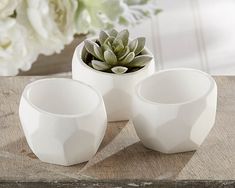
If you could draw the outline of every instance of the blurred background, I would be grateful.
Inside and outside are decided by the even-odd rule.
[[[147,46],[154,54],[156,61],[158,70],[177,67],[185,67],[196,68],[207,72],[213,75],[235,75],[235,0],[158,0],[158,7],[163,10],[160,14],[144,21],[135,27],[131,26],[129,28],[132,38],[139,36],[145,36],[147,39]],[[56,54],[49,56],[40,55],[36,62],[28,72],[20,72],[19,75],[44,75],[71,71],[71,61],[74,50],[77,45],[87,37],[84,35],[78,35],[71,44],[66,46],[64,50],[60,54]]]

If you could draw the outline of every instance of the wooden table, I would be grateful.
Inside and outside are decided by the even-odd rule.
[[[34,80],[43,77],[6,77],[0,79],[0,187],[18,187],[22,186],[27,187],[70,187],[71,185],[83,187],[144,187],[218,187],[235,187],[235,77],[216,77],[219,92],[216,124],[203,144],[197,151],[167,155],[147,149],[143,146],[137,137],[131,122],[123,122],[109,123],[109,125],[104,139],[97,154],[88,162],[69,167],[65,167],[43,163],[37,159],[28,146],[20,126],[18,114],[18,108],[20,96],[23,89],[26,84]]]

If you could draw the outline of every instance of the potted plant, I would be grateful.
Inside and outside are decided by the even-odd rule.
[[[72,64],[72,78],[87,83],[100,91],[103,97],[106,108],[109,121],[113,121],[128,120],[130,117],[131,107],[131,103],[135,85],[144,78],[154,73],[155,69],[155,65],[153,60],[153,56],[145,46],[145,37],[140,37],[130,41],[128,30],[123,30],[119,32],[114,29],[108,32],[100,31],[99,37],[88,40],[86,40],[75,49]]]

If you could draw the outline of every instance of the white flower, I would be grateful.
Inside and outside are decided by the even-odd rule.
[[[74,17],[76,12],[77,6],[77,0],[24,0],[21,4],[17,10],[17,20],[22,24],[26,26],[31,33],[31,35],[35,37],[37,41],[39,46],[40,52],[47,55],[51,54],[55,52],[59,53],[64,47],[64,45],[69,43],[73,40],[73,36],[75,32],[74,25]]]
[[[0,0],[0,18],[4,18],[9,16],[13,14],[20,0]]]
[[[0,20],[0,75],[3,76],[10,76],[15,75],[18,73],[19,69],[24,70],[28,70],[31,66],[32,62],[35,61],[37,56],[38,52],[34,51],[27,38],[27,30],[16,22],[16,20],[11,18],[8,18]]]

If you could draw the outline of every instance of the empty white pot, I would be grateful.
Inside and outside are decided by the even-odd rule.
[[[109,121],[113,121],[128,120],[131,114],[131,102],[134,91],[134,86],[141,80],[154,73],[155,69],[155,65],[153,60],[147,65],[141,69],[137,71],[132,73],[128,73],[120,75],[98,71],[88,66],[81,58],[81,53],[84,43],[80,43],[75,50],[72,62],[72,77],[74,80],[78,80],[88,84],[100,91],[103,97],[107,113],[108,119]],[[145,49],[145,53],[150,53],[149,51]]]
[[[87,161],[95,154],[104,136],[107,124],[107,118],[103,101],[101,95],[95,90],[89,86],[80,82],[69,79],[61,78],[50,78],[36,81],[27,85],[24,90],[20,101],[19,114],[24,133],[31,149],[40,160],[45,162],[67,166]]]
[[[209,75],[201,71],[192,69],[186,69],[172,69],[159,72],[141,81],[136,87],[132,108],[133,116],[133,122],[138,136],[145,146],[151,149],[166,153],[174,153],[195,150],[201,145],[213,126],[215,121],[217,100],[217,85],[213,78]]]

